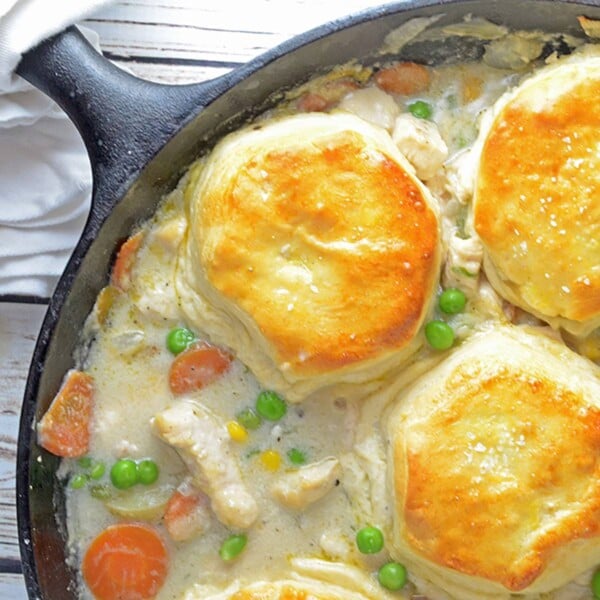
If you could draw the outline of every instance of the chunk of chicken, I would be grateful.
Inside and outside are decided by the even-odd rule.
[[[141,281],[138,287],[139,294],[134,299],[134,304],[142,315],[151,320],[162,322],[165,320],[176,321],[179,315],[177,303],[177,297],[173,281],[168,274],[156,272],[154,272],[149,276]]]
[[[418,118],[410,114],[402,114],[396,118],[392,134],[393,140],[402,153],[414,167],[418,178],[425,181],[433,177],[442,166],[448,155],[448,149],[437,128],[433,122]]]
[[[338,484],[341,469],[338,459],[329,457],[317,462],[306,465],[295,471],[287,473],[274,483],[271,489],[272,495],[283,505],[294,510],[303,510],[323,497]]]
[[[217,417],[206,408],[196,403],[184,400],[157,414],[152,421],[153,432],[176,450],[187,466],[192,476],[194,485],[207,494],[211,502],[211,507],[220,522],[231,528],[249,528],[256,519],[258,514],[257,503],[244,484],[237,462],[231,452],[227,430]]]
[[[370,123],[391,131],[394,125],[394,121],[400,111],[393,97],[376,87],[369,87],[354,91],[348,94],[343,98],[338,106],[340,109],[352,113]]]
[[[448,258],[445,266],[443,279],[445,287],[458,287],[466,291],[475,291],[478,284],[478,277],[483,256],[483,248],[481,242],[478,238],[474,237],[464,239],[454,236],[449,240],[448,249]]]
[[[477,169],[477,153],[473,151],[463,151],[456,155],[447,163],[445,168],[446,180],[446,191],[461,204],[466,205],[470,200],[473,194],[474,182],[475,173]]]
[[[148,236],[147,247],[148,256],[152,261],[153,268],[144,270],[137,278],[135,293],[131,296],[140,313],[151,320],[163,321],[165,319],[176,321],[179,316],[178,304],[174,281],[174,269],[177,250],[185,233],[186,223],[184,218],[177,217],[169,220],[152,230]]]
[[[160,248],[165,252],[174,255],[178,248],[185,234],[186,226],[186,221],[184,217],[176,217],[168,220],[151,231],[149,243],[151,247],[155,252]]]

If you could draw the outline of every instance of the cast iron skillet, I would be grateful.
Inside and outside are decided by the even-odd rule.
[[[583,35],[575,18],[580,14],[600,19],[599,0],[413,0],[386,5],[331,23],[297,37],[223,77],[207,83],[184,86],[163,86],[139,80],[117,69],[96,53],[73,27],[46,41],[25,55],[17,72],[58,102],[78,127],[89,154],[94,180],[92,209],[87,225],[50,302],[34,352],[23,402],[17,457],[17,509],[23,570],[30,599],[58,600],[77,597],[77,583],[74,570],[66,564],[64,483],[56,476],[59,460],[36,445],[35,425],[59,387],[64,373],[72,366],[73,356],[84,321],[100,289],[106,284],[114,251],[136,223],[150,216],[161,197],[173,188],[188,164],[212,146],[216,140],[275,103],[282,92],[322,70],[357,57],[365,63],[373,60],[386,34],[412,17],[443,14],[438,24],[461,21],[468,13],[511,27]],[[413,44],[402,51],[402,58],[430,64],[477,58],[482,54],[481,41],[458,37],[443,43]]]

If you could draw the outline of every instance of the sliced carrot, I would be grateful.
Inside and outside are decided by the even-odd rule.
[[[123,291],[127,291],[131,285],[131,274],[135,259],[136,254],[143,240],[143,232],[140,231],[129,238],[122,244],[118,252],[115,263],[113,267],[111,278],[111,284]]]
[[[183,394],[201,389],[216,380],[229,369],[233,358],[222,349],[202,343],[191,346],[186,350],[177,355],[172,364],[169,373],[169,384],[171,391],[175,394]]]
[[[425,66],[411,62],[400,62],[386,68],[382,69],[375,74],[375,81],[378,87],[387,92],[402,95],[411,95],[425,91],[429,87],[430,81],[430,75],[428,70]]]
[[[206,530],[209,524],[208,501],[206,495],[190,486],[175,490],[168,501],[164,515],[164,524],[171,538],[176,541],[184,541],[202,533]]]
[[[330,107],[330,102],[325,98],[319,94],[311,92],[307,92],[298,99],[296,105],[297,110],[304,112],[320,112],[325,110]]]
[[[63,457],[77,457],[86,454],[89,448],[90,432],[90,422],[92,415],[94,395],[94,381],[90,375],[78,370],[70,370],[66,375],[61,387],[48,409],[38,424],[37,432],[39,444],[51,453]]]
[[[168,554],[165,544],[155,529],[148,525],[137,523],[120,523],[107,527],[92,541],[85,554],[82,564],[82,572],[84,580],[92,593],[97,600],[144,600],[153,598],[164,584],[168,571]]]
[[[340,79],[327,82],[315,91],[307,92],[298,98],[296,105],[297,109],[304,112],[316,112],[328,110],[340,101],[344,96],[360,87],[356,81],[345,79]]]
[[[463,103],[468,103],[472,102],[480,97],[482,93],[483,89],[483,80],[480,78],[472,75],[465,78],[463,85],[462,98],[463,96]]]

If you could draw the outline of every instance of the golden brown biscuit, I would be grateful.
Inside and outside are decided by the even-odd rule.
[[[323,564],[328,564],[326,580],[315,579],[294,574],[294,579],[290,577],[271,581],[257,581],[253,583],[247,583],[233,582],[227,589],[217,592],[208,591],[201,586],[189,591],[185,600],[367,600],[383,600],[402,599],[396,594],[390,594],[368,575],[356,577],[356,567],[339,563],[328,563],[324,561],[317,561]]]
[[[287,582],[279,582],[253,585],[236,592],[230,596],[230,600],[345,600],[349,599],[356,600],[366,600],[366,597],[334,586],[330,586],[322,584],[312,585],[308,585],[292,581]]]
[[[480,161],[474,189],[474,227],[485,247],[484,265],[491,282],[507,299],[557,327],[562,327],[576,334],[586,334],[600,325],[600,57],[585,54],[544,69],[497,102],[489,127],[483,127]]]
[[[189,230],[179,261],[178,290],[186,315],[217,343],[231,347],[264,385],[285,393],[291,401],[332,383],[362,383],[375,379],[414,352],[419,343],[416,339],[437,283],[440,261],[440,238],[436,205],[386,132],[348,114],[308,114],[285,118],[238,132],[222,141],[194,174],[187,191]]]
[[[515,327],[503,327],[496,331],[478,334],[420,380],[397,403],[388,422],[390,446],[390,479],[395,501],[392,555],[410,565],[411,571],[461,598],[509,597],[511,593],[542,593],[560,587],[600,561],[600,370],[556,341]]]

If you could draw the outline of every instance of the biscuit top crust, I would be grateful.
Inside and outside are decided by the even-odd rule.
[[[257,590],[242,590],[233,594],[230,600],[339,600],[341,596],[319,593],[315,594],[314,592],[300,589],[292,585],[287,585],[280,589],[264,587]]]
[[[524,84],[496,116],[483,146],[475,189],[474,225],[500,278],[513,291],[522,307],[533,310],[538,316],[561,317],[578,322],[600,318],[600,57],[553,68]]]
[[[200,242],[198,255],[207,280],[229,302],[252,318],[278,358],[278,362],[298,373],[311,375],[338,369],[405,347],[417,334],[437,279],[439,264],[439,235],[437,215],[424,189],[406,167],[362,132],[338,126],[329,133],[327,123],[316,133],[299,131],[263,145],[260,130],[255,138],[239,139],[238,158],[232,160],[233,168],[212,172],[202,189],[194,234]],[[355,121],[345,116],[342,123]]]
[[[600,531],[600,409],[590,405],[581,393],[555,381],[537,368],[521,367],[472,358],[456,367],[426,401],[428,406],[439,406],[431,414],[408,425],[403,435],[395,436],[393,450],[396,469],[407,469],[395,478],[398,503],[396,510],[403,516],[406,538],[412,549],[430,561],[468,575],[481,577],[501,584],[510,591],[517,592],[530,586],[546,568],[555,550],[581,539],[597,536]]]

